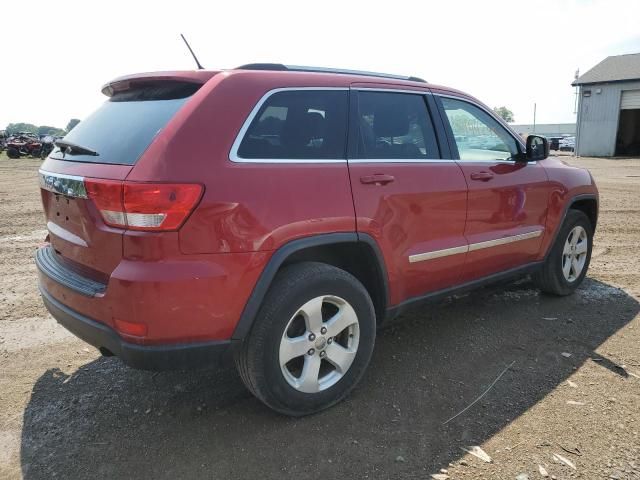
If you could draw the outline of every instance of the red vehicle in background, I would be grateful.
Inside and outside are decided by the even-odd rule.
[[[132,367],[158,369],[208,366],[232,355],[245,385],[266,405],[288,415],[304,415],[324,409],[343,399],[360,379],[371,358],[377,328],[409,306],[507,278],[530,274],[543,291],[558,295],[571,294],[587,274],[598,213],[598,192],[589,172],[549,157],[545,138],[531,135],[524,142],[485,105],[465,93],[410,77],[254,63],[233,70],[147,73],[115,79],[102,89],[109,100],[62,139],[40,169],[41,190],[50,242],[36,252],[40,289],[47,308],[60,323],[106,355],[116,355]]]
[[[40,157],[42,152],[43,144],[37,135],[29,132],[21,132],[16,134],[15,134],[8,137],[5,142],[5,146],[8,158],[16,159],[25,156]]]

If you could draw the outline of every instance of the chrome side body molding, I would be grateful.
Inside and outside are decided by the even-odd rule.
[[[411,255],[408,257],[410,263],[415,263],[423,261],[430,260],[447,256],[459,254],[511,243],[539,237],[545,231],[541,229],[521,234],[503,237],[492,240],[456,247]]]

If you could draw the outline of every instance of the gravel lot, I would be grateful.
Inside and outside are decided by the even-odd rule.
[[[96,351],[70,335],[49,316],[38,298],[33,252],[46,235],[36,180],[38,160],[10,160],[0,155],[0,366],[0,478],[297,478],[414,478],[491,479],[542,478],[540,467],[557,478],[610,479],[640,479],[640,254],[640,160],[567,159],[591,169],[601,190],[601,212],[589,278],[574,296],[559,299],[540,295],[526,279],[499,289],[486,289],[410,313],[401,322],[379,334],[373,361],[361,385],[347,401],[324,413],[296,420],[276,415],[250,396],[231,367],[218,371],[153,373],[130,370],[112,358],[101,358]],[[482,394],[508,365],[513,365],[478,403],[450,423],[442,424]],[[489,464],[461,449],[477,445],[493,459]]]

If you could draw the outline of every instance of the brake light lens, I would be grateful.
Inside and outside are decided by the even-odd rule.
[[[124,182],[95,179],[85,179],[85,187],[88,197],[94,202],[106,224],[112,227],[143,231],[170,231],[179,229],[197,205],[203,192],[203,186],[196,184],[179,184]]]
[[[124,207],[128,228],[139,230],[176,230],[182,225],[199,201],[202,191],[202,186],[195,184],[154,184],[128,183],[124,182]]]
[[[94,180],[85,179],[85,188],[88,196],[94,203],[100,212],[105,223],[108,225],[116,227],[125,227],[126,223],[122,201],[122,181]]]

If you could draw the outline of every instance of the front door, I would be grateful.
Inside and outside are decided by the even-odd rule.
[[[440,122],[433,100],[426,91],[400,92],[391,90],[353,87],[351,97],[350,132],[349,165],[358,232],[371,235],[381,248],[390,280],[390,303],[394,305],[413,297],[454,285],[459,281],[466,254],[464,231],[466,212],[466,183],[460,167],[446,155],[442,158],[434,128],[434,119]],[[432,111],[427,107],[433,105]]]
[[[468,185],[468,211],[464,235],[469,247],[462,281],[466,282],[533,262],[539,253],[543,236],[547,211],[549,188],[545,168],[539,163],[522,161],[523,146],[506,128],[485,109],[465,99],[442,96],[438,97],[447,129],[453,142],[452,149]]]

